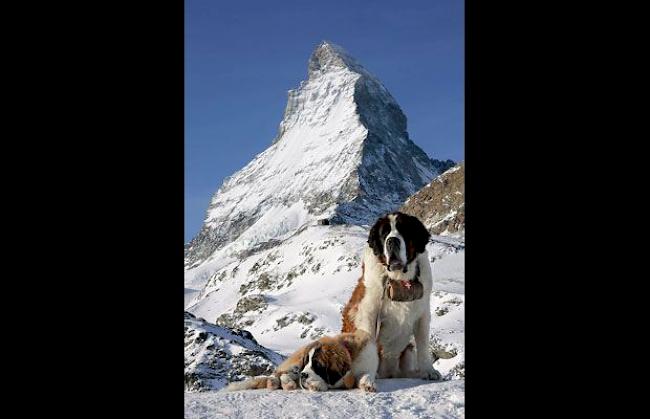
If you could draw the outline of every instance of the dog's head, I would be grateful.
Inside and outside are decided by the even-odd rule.
[[[351,388],[354,384],[354,378],[351,371],[351,366],[352,362],[350,353],[342,344],[335,341],[326,340],[324,343],[322,340],[314,343],[306,352],[302,361],[303,366],[300,379],[303,386],[308,389],[314,391],[325,391],[331,388]]]
[[[399,212],[395,212],[378,219],[370,231],[368,241],[369,246],[373,249],[374,254],[379,258],[380,262],[386,265],[389,271],[395,271],[403,269],[416,258],[418,254],[423,253],[430,238],[430,234],[422,223],[418,218]]]

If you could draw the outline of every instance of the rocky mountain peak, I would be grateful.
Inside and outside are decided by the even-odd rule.
[[[366,73],[365,69],[351,56],[341,47],[332,43],[327,41],[323,41],[313,51],[308,63],[308,70],[310,79],[327,71],[346,68],[353,71],[361,73]]]
[[[308,61],[309,77],[298,88],[289,91],[287,104],[277,137],[267,149],[258,155],[246,166],[225,180],[211,200],[203,227],[186,248],[186,266],[190,268],[204,262],[217,250],[234,243],[232,251],[247,251],[260,245],[280,242],[308,224],[320,219],[327,219],[336,224],[370,224],[380,215],[395,210],[411,195],[448,167],[449,163],[433,160],[408,137],[406,116],[384,85],[342,48],[329,42],[322,42],[315,50]]]

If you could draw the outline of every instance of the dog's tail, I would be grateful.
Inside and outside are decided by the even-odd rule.
[[[273,376],[258,376],[253,378],[242,381],[230,383],[225,389],[225,391],[237,391],[242,390],[261,389],[265,389],[274,390],[279,388],[279,381],[277,377]]]

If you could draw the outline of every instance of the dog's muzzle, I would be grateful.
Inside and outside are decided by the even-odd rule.
[[[389,256],[387,266],[388,271],[393,271],[402,270],[404,266],[402,261],[399,256],[400,250],[400,240],[396,237],[391,237],[386,240],[386,249]]]

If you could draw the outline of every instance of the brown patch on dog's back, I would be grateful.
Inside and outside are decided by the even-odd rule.
[[[352,333],[356,331],[356,327],[353,318],[356,314],[359,308],[359,305],[365,294],[364,274],[365,268],[363,263],[362,266],[362,274],[358,281],[357,285],[354,290],[350,299],[343,310],[342,317],[342,333]]]
[[[366,345],[372,339],[369,334],[361,330],[359,330],[353,333],[342,333],[336,337],[340,344],[344,346],[348,351],[352,359],[356,358]]]

